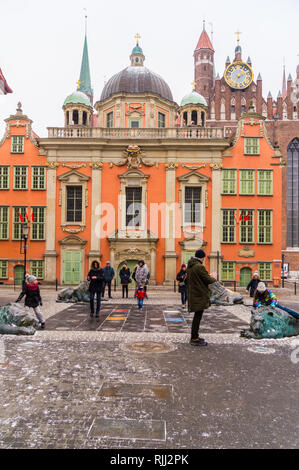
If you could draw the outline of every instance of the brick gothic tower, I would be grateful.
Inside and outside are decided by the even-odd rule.
[[[204,97],[210,106],[210,101],[213,90],[214,80],[214,52],[215,52],[209,37],[205,29],[205,20],[203,26],[203,30],[199,39],[198,43],[194,52],[194,65],[195,75],[194,79],[196,84],[195,90]]]

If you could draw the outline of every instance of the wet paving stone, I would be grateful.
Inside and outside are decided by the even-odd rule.
[[[171,306],[144,305],[142,312],[138,309],[137,305],[111,304],[102,308],[100,312],[99,319],[90,318],[89,313],[89,303],[78,303],[70,306],[48,319],[46,324],[47,330],[70,331],[68,330],[83,331],[101,331],[154,332],[166,332],[185,333],[190,329],[193,318],[193,314],[180,307],[175,308]],[[201,333],[234,333],[239,329],[246,328],[247,324],[223,308],[219,307],[212,307],[205,312],[201,325]]]
[[[88,436],[92,438],[96,437],[97,438],[102,437],[102,438],[134,440],[166,441],[166,425],[165,421],[151,420],[128,420],[114,419],[96,418],[89,431]]]
[[[100,392],[100,397],[126,398],[135,397],[149,398],[160,399],[170,399],[172,395],[172,387],[168,385],[159,385],[143,384],[135,383],[131,384],[121,383],[120,384],[104,383],[102,388]]]

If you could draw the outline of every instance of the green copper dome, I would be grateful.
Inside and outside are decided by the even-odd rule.
[[[64,106],[68,105],[69,104],[82,104],[91,108],[92,108],[90,101],[90,100],[86,94],[82,92],[77,90],[67,97],[64,102]]]
[[[133,49],[132,51],[132,55],[137,54],[143,54],[143,50],[142,49],[139,45],[138,43]]]
[[[181,104],[180,106],[182,107],[189,104],[194,104],[201,105],[206,107],[208,106],[206,101],[205,98],[194,90],[192,92],[184,96],[181,102]]]

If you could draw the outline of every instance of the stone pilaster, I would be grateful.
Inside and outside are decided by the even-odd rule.
[[[91,162],[90,165],[92,169],[92,176],[91,199],[91,228],[90,251],[88,254],[88,258],[100,259],[102,255],[100,250],[101,244],[101,227],[99,223],[101,212],[101,197],[102,175],[102,162]]]
[[[56,262],[57,254],[55,246],[56,211],[56,171],[58,164],[55,162],[49,162],[47,172],[47,205],[46,228],[46,250],[44,254],[45,266],[45,282],[51,283],[55,283],[56,279]]]
[[[165,252],[164,256],[165,262],[165,277],[164,284],[172,284],[176,277],[176,260],[178,256],[175,250],[175,231],[176,224],[175,215],[175,192],[176,172],[177,164],[173,162],[170,162],[165,165],[166,169],[166,202],[165,227],[166,231],[165,238]]]

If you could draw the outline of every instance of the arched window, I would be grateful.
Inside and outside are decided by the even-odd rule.
[[[198,124],[197,119],[197,111],[195,110],[193,110],[191,114],[191,120],[194,125],[197,125]]]
[[[294,138],[288,146],[287,161],[287,247],[299,247],[299,138]]]

